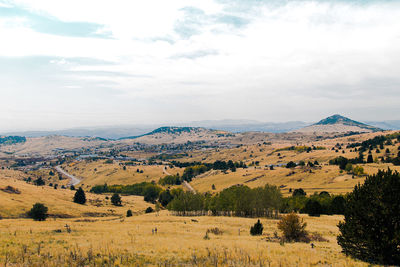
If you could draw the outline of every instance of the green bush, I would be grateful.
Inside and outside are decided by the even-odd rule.
[[[250,234],[254,236],[255,235],[262,235],[263,231],[263,226],[259,219],[258,220],[250,229]]]
[[[28,213],[28,217],[29,217],[37,221],[45,221],[48,216],[47,211],[48,213],[48,209],[44,204],[40,203],[35,203],[32,208]]]

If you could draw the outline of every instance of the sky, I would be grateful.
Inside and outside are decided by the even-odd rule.
[[[246,119],[270,122],[293,121],[317,121],[327,116],[338,113],[359,120],[400,120],[400,1],[349,1],[207,0],[148,0],[144,1],[100,0],[0,0],[0,131],[59,129],[74,127],[162,123],[171,124],[190,121],[230,119]]]

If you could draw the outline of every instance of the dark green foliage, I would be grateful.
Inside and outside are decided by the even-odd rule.
[[[345,170],[346,165],[349,163],[349,160],[346,158],[342,156],[340,156],[336,158],[329,161],[329,164],[332,165],[339,165],[339,167],[341,170]]]
[[[0,137],[0,144],[9,145],[18,143],[22,143],[26,142],[26,138],[22,136],[3,136],[5,137]]]
[[[295,162],[291,161],[286,164],[286,168],[295,168],[297,166]]]
[[[398,265],[400,262],[400,222],[400,173],[388,170],[386,171],[379,171],[376,175],[368,176],[363,185],[357,185],[347,198],[344,216],[344,222],[340,222],[338,226],[340,231],[338,238],[338,242],[345,254],[370,263],[386,265]]]
[[[70,188],[70,190],[75,190],[75,186],[73,185],[71,185]]]
[[[138,183],[130,185],[108,185],[106,184],[93,186],[90,191],[91,192],[99,194],[102,193],[117,193],[127,195],[135,195],[144,196],[146,201],[153,202],[157,199],[159,195],[162,190],[162,188],[152,183],[142,182],[143,183]]]
[[[74,196],[74,202],[80,204],[85,204],[86,202],[86,198],[84,190],[80,187],[79,188],[76,192]]]
[[[345,206],[345,199],[344,197],[339,195],[334,197],[333,198],[331,202],[331,210],[330,210],[332,214],[344,214]]]
[[[49,173],[50,176],[54,176],[54,172],[50,170]]]
[[[168,185],[180,185],[182,183],[182,179],[181,178],[178,173],[178,175],[168,175],[163,178],[160,178],[159,182],[158,183],[163,186]]]
[[[343,214],[344,210],[344,197],[340,195],[336,196],[332,196],[327,192],[324,191],[319,194],[315,193],[307,197],[303,195],[288,197],[283,199],[283,203],[280,209],[280,211],[284,213],[295,212],[307,213],[310,215],[318,216],[320,214],[325,214],[329,215],[334,214]],[[316,202],[320,204],[316,204]]]
[[[40,203],[37,203],[33,205],[32,209],[28,212],[28,216],[33,219],[37,221],[45,221],[48,216],[47,211],[48,213],[48,209],[44,204]]]
[[[306,213],[310,215],[311,216],[320,216],[320,215],[323,211],[321,204],[316,200],[310,199],[306,202],[306,204],[303,210],[302,209],[302,213]]]
[[[129,209],[130,210],[127,210],[126,218],[127,217],[132,217],[133,216],[132,212],[133,211]]]
[[[43,179],[41,178],[43,177],[39,177],[39,178],[33,181],[33,182],[35,185],[40,186],[45,185],[45,183]]]
[[[367,158],[367,163],[373,163],[373,158],[371,154],[369,154]]]
[[[114,193],[111,198],[111,203],[116,206],[120,206],[122,205],[122,201],[120,195],[118,193]]]
[[[250,234],[254,236],[255,235],[262,235],[263,231],[263,226],[259,219],[258,220],[250,229]]]
[[[152,207],[148,207],[147,209],[146,207],[145,213],[152,213],[154,211]]]
[[[300,196],[306,196],[306,192],[301,188],[297,188],[299,189],[294,189],[292,195],[293,197]]]
[[[165,207],[172,201],[173,197],[170,192],[171,191],[167,189],[167,190],[161,192],[159,196],[159,199],[158,199],[161,205],[163,205]]]

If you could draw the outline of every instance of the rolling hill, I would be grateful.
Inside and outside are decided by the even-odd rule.
[[[331,133],[336,132],[340,133],[347,132],[359,132],[361,133],[382,131],[382,129],[375,127],[356,121],[350,119],[340,115],[336,114],[326,118],[312,125],[296,130],[296,132],[307,133],[320,132],[324,132]]]

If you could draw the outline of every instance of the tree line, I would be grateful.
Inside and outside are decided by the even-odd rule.
[[[167,207],[171,211],[178,215],[184,216],[193,215],[204,215],[208,214],[212,215],[225,216],[254,217],[273,217],[277,215],[282,201],[282,195],[278,187],[269,185],[252,189],[247,186],[241,185],[237,185],[223,190],[214,196],[210,194],[194,194],[190,192],[181,192],[174,197]]]

